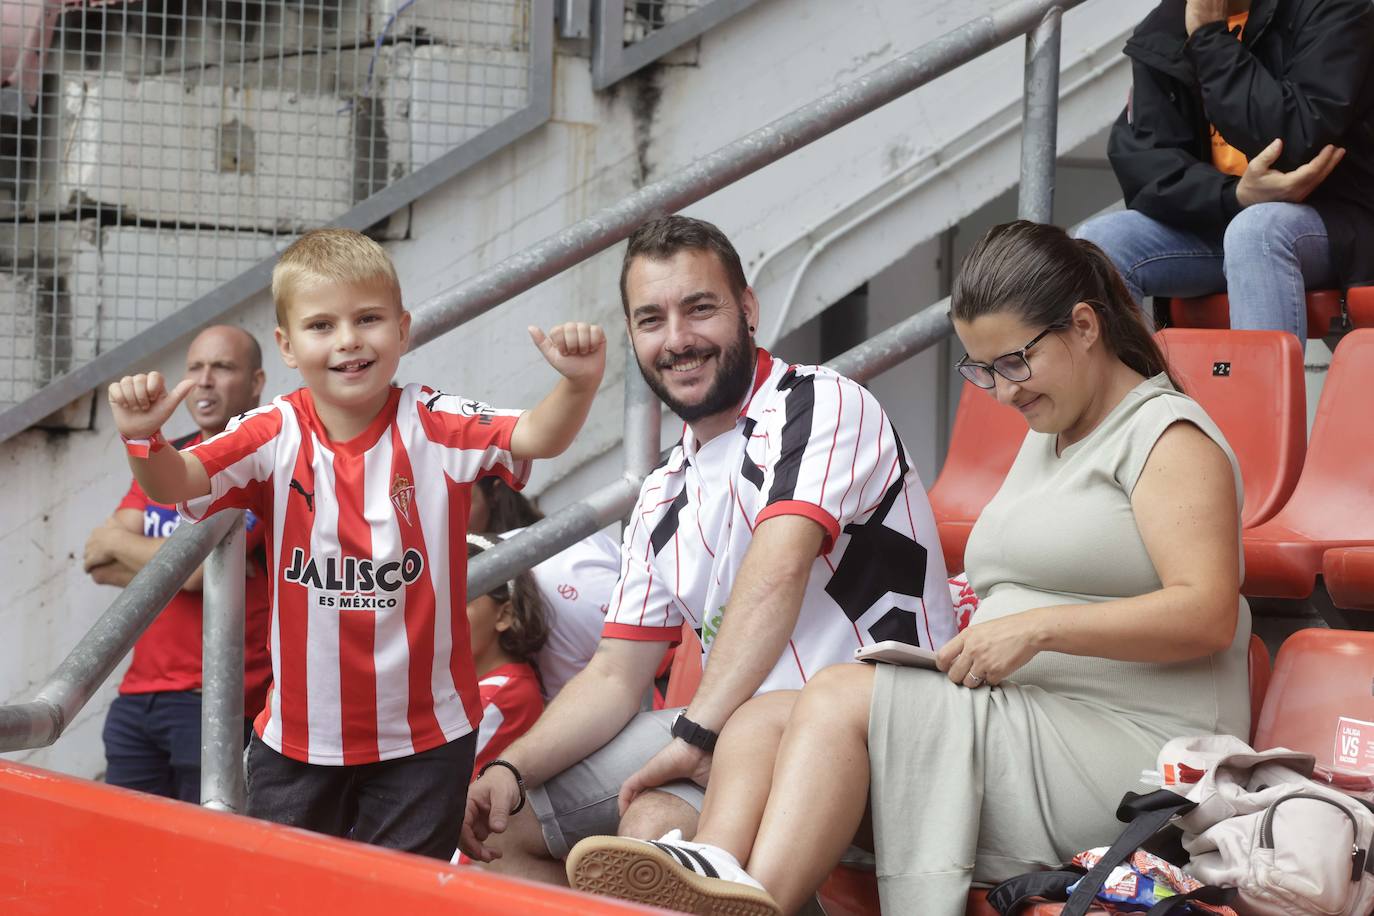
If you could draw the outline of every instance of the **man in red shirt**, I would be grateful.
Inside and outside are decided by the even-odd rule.
[[[134,646],[132,660],[107,717],[103,734],[107,761],[106,782],[195,803],[199,802],[201,738],[201,570],[196,571]],[[187,376],[197,383],[186,403],[198,431],[173,442],[176,449],[187,447],[222,432],[230,418],[257,407],[265,380],[258,343],[241,328],[216,325],[197,335],[187,353]],[[97,583],[124,587],[149,560],[181,521],[176,508],[149,499],[135,480],[113,516],[91,534],[85,547],[84,568]],[[245,715],[250,719],[263,708],[272,673],[268,650],[269,610],[263,541],[265,525],[250,513],[246,517]]]

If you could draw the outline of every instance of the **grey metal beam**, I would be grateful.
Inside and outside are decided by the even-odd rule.
[[[228,513],[234,520],[229,532],[214,546],[206,562],[202,591],[203,606],[202,673],[202,743],[200,797],[202,806],[233,812],[243,811],[245,792],[242,763],[244,707],[245,548],[243,512]]]
[[[56,379],[26,399],[0,413],[0,443],[35,424],[105,382],[127,373],[175,342],[200,329],[269,287],[275,256],[261,262],[130,339]],[[380,222],[489,156],[548,122],[552,111],[553,0],[531,0],[531,46],[529,76],[529,104],[495,126],[375,193],[330,224],[361,230]]]
[[[179,525],[144,569],[140,570],[41,687],[32,701],[0,707],[0,752],[45,746],[54,742],[206,556],[234,522],[233,513],[223,513],[202,523]]]
[[[685,16],[669,23],[627,46],[623,42],[625,0],[598,0],[596,40],[593,52],[593,87],[598,90],[604,89],[708,31],[733,16],[755,4],[759,0],[705,0],[700,7]]]
[[[1023,103],[1021,165],[1021,179],[1018,200],[1018,213],[1021,218],[1043,223],[1052,223],[1056,164],[1062,9],[1052,6],[1045,11],[1042,19],[1026,37],[1026,55]]]

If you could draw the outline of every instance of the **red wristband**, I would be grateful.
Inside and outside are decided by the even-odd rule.
[[[120,435],[130,456],[144,459],[168,446],[168,442],[159,429],[150,438],[130,438]]]

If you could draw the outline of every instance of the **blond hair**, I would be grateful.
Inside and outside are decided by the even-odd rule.
[[[287,310],[292,300],[303,291],[322,284],[341,283],[352,285],[380,284],[389,287],[399,309],[401,304],[400,286],[394,266],[384,249],[375,241],[354,230],[337,228],[324,228],[306,232],[283,252],[273,270],[271,286],[278,326],[286,327]]]

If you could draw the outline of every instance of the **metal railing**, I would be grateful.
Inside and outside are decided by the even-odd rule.
[[[1019,36],[1027,36],[1019,214],[1046,221],[1052,216],[1056,136],[1043,122],[1057,113],[1060,14],[1084,0],[1019,0],[941,36],[683,168],[419,305],[413,312],[412,347],[426,343],[620,241],[644,220],[681,209]],[[243,800],[237,774],[242,748],[234,696],[242,696],[242,631],[220,621],[220,607],[242,614],[242,570],[228,556],[242,549],[211,550],[228,532],[232,521],[218,518],[179,528],[54,675],[33,703],[0,708],[0,751],[39,746],[53,740],[202,558],[210,555],[207,568],[205,715],[218,720],[205,734],[202,784],[207,804],[238,810]],[[630,352],[625,384],[623,477],[474,558],[468,573],[468,595],[474,597],[623,517],[633,505],[643,479],[659,461],[660,405],[639,376]],[[951,334],[946,299],[858,345],[829,364],[859,382],[868,380]],[[225,601],[208,600],[211,589],[233,595]],[[97,630],[120,634],[91,642]],[[57,681],[83,685],[74,689],[50,686]]]
[[[193,9],[144,3],[69,4],[54,24],[43,81],[27,76],[33,107],[8,117],[0,104],[0,442],[9,439],[267,288],[276,254],[303,230],[327,224],[363,230],[373,228],[458,174],[547,122],[552,113],[554,0],[470,0],[442,3],[384,0],[265,0]]]

